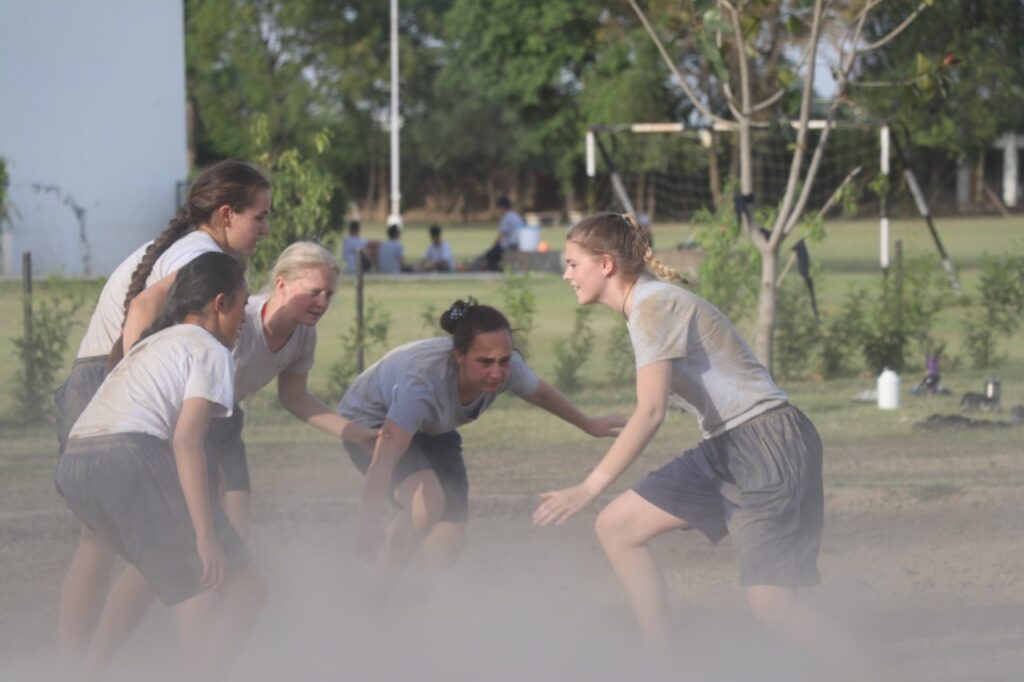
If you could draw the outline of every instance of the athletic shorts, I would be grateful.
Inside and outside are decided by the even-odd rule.
[[[740,581],[744,586],[761,585],[796,587],[811,586],[820,582],[817,564],[823,521],[822,443],[811,421],[793,405],[784,405],[762,414],[718,436],[706,440],[640,481],[633,490],[647,501],[686,522],[716,543],[730,533],[739,555]]]
[[[251,492],[251,485],[246,453],[246,447],[241,435],[244,424],[244,411],[236,404],[230,417],[211,419],[205,442],[206,451],[210,468],[210,481],[223,481],[223,491],[240,491]]]
[[[56,427],[60,453],[64,452],[70,430],[97,391],[105,376],[108,355],[79,358],[74,361],[69,376],[54,394]]]
[[[445,496],[445,506],[439,521],[465,523],[468,519],[468,478],[461,446],[462,441],[459,433],[453,430],[436,436],[432,436],[419,432],[414,435],[409,447],[396,463],[391,480],[391,492],[407,478],[418,471],[431,470],[437,476]],[[352,460],[365,476],[371,461],[371,455],[345,440],[345,447]]]
[[[136,566],[147,583],[166,605],[175,605],[201,593],[200,578],[203,570],[196,548],[196,536],[185,500],[172,451],[167,442],[147,434],[127,433],[70,440],[56,468],[55,479],[58,490],[75,516],[104,539],[127,561]],[[252,559],[245,543],[231,526],[219,505],[215,488],[211,486],[210,500],[216,537],[227,561],[227,576],[237,575]]]

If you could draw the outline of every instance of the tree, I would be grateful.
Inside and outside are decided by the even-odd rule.
[[[813,0],[781,3],[764,0],[722,0],[685,2],[681,11],[682,28],[696,35],[696,44],[714,73],[704,84],[716,94],[700,90],[682,72],[635,0],[627,0],[655,43],[680,86],[694,106],[703,122],[735,130],[738,136],[740,198],[753,203],[753,130],[775,126],[795,129],[786,190],[764,231],[752,220],[753,212],[742,212],[743,230],[757,247],[761,262],[755,354],[766,367],[772,368],[772,345],[776,316],[776,282],[779,254],[783,243],[803,218],[834,121],[839,118],[862,56],[886,45],[907,28],[932,0],[926,0],[906,12],[903,20],[869,43],[865,27],[883,0],[832,2]],[[812,143],[810,132],[815,76],[826,37],[836,58],[832,70],[836,90],[821,115],[828,123]],[[728,112],[715,111],[709,105],[717,100],[725,103]]]

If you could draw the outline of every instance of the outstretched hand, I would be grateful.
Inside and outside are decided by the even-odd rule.
[[[597,497],[597,493],[591,490],[584,483],[558,491],[540,493],[542,502],[532,515],[532,521],[537,526],[560,525],[569,519],[592,502]]]
[[[591,418],[590,417],[586,432],[590,435],[596,437],[617,437],[620,431],[627,424],[627,419],[618,415],[605,415]]]

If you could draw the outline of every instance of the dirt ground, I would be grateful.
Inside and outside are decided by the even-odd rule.
[[[363,569],[351,550],[359,481],[350,464],[339,457],[324,458],[313,452],[277,466],[254,455],[255,522],[251,547],[270,588],[266,609],[230,677],[239,680],[549,680],[562,679],[619,680],[637,678],[710,681],[835,679],[808,656],[788,648],[748,619],[730,541],[713,546],[695,533],[676,533],[657,542],[658,556],[668,572],[677,637],[675,655],[656,664],[645,658],[623,596],[593,534],[594,509],[559,529],[534,529],[529,522],[533,496],[504,492],[485,475],[474,481],[469,540],[462,561],[432,589],[409,579],[386,613],[368,611],[360,590]],[[1024,680],[1024,490],[1018,485],[856,486],[826,486],[827,523],[820,563],[824,584],[805,592],[806,599],[837,619],[893,679],[919,682]],[[54,666],[53,635],[58,588],[77,540],[77,524],[50,486],[50,463],[26,464],[14,456],[0,484],[0,680],[50,680]],[[176,680],[173,625],[168,611],[157,604],[109,672],[112,680]],[[992,475],[1019,481],[1020,444],[1010,438],[991,459]],[[852,461],[853,445],[843,445],[829,453],[838,461]],[[483,470],[486,454],[469,461],[470,473]]]

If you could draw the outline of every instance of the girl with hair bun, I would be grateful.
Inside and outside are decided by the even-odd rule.
[[[168,293],[166,306],[119,365],[111,371],[70,432],[67,447],[56,468],[55,481],[69,508],[100,540],[134,566],[164,603],[175,607],[185,658],[184,679],[214,678],[221,666],[223,652],[247,631],[263,602],[263,581],[252,567],[246,545],[226,519],[211,491],[204,441],[211,419],[230,414],[233,403],[234,366],[230,349],[239,334],[248,294],[241,265],[224,253],[202,253],[185,266]],[[103,662],[89,647],[76,671],[79,679],[95,679]]]
[[[498,309],[459,299],[441,315],[440,325],[450,336],[417,341],[394,349],[361,374],[347,390],[338,408],[343,416],[365,427],[382,431],[372,451],[345,442],[353,462],[366,474],[357,546],[378,567],[381,590],[388,590],[398,573],[420,550],[425,561],[438,567],[449,567],[461,553],[468,514],[468,480],[457,427],[477,419],[502,392],[510,392],[596,437],[613,437],[625,422],[618,416],[589,417],[547,382],[537,377],[513,348],[509,322]],[[384,521],[388,498],[398,507],[398,515],[388,524]]]
[[[105,283],[69,376],[54,395],[59,450],[64,451],[68,433],[102,382],[108,367],[113,365],[153,321],[160,310],[179,269],[205,252],[223,252],[238,256],[250,256],[258,241],[268,233],[267,217],[270,209],[270,183],[264,174],[249,163],[227,159],[207,167],[190,186],[185,201],[160,236],[137,249],[116,268]],[[85,526],[61,590],[58,621],[58,648],[66,665],[73,666],[89,642],[106,594],[106,586],[113,562],[113,552]]]
[[[633,216],[608,213],[587,217],[568,231],[563,278],[571,284],[579,304],[601,303],[625,317],[636,357],[636,409],[605,456],[578,486],[545,494],[532,519],[537,525],[561,524],[588,505],[624,472],[657,433],[667,409],[670,394],[697,418],[705,440],[613,500],[597,517],[596,532],[621,582],[644,635],[653,645],[667,647],[670,631],[665,581],[648,544],[669,531],[697,529],[715,543],[730,533],[739,555],[740,579],[754,615],[831,664],[847,678],[872,679],[852,645],[827,618],[798,600],[797,589],[819,583],[817,563],[823,520],[822,443],[811,421],[791,403],[733,326],[713,305],[691,292],[662,280],[680,280],[678,273],[655,260],[648,241]]]

